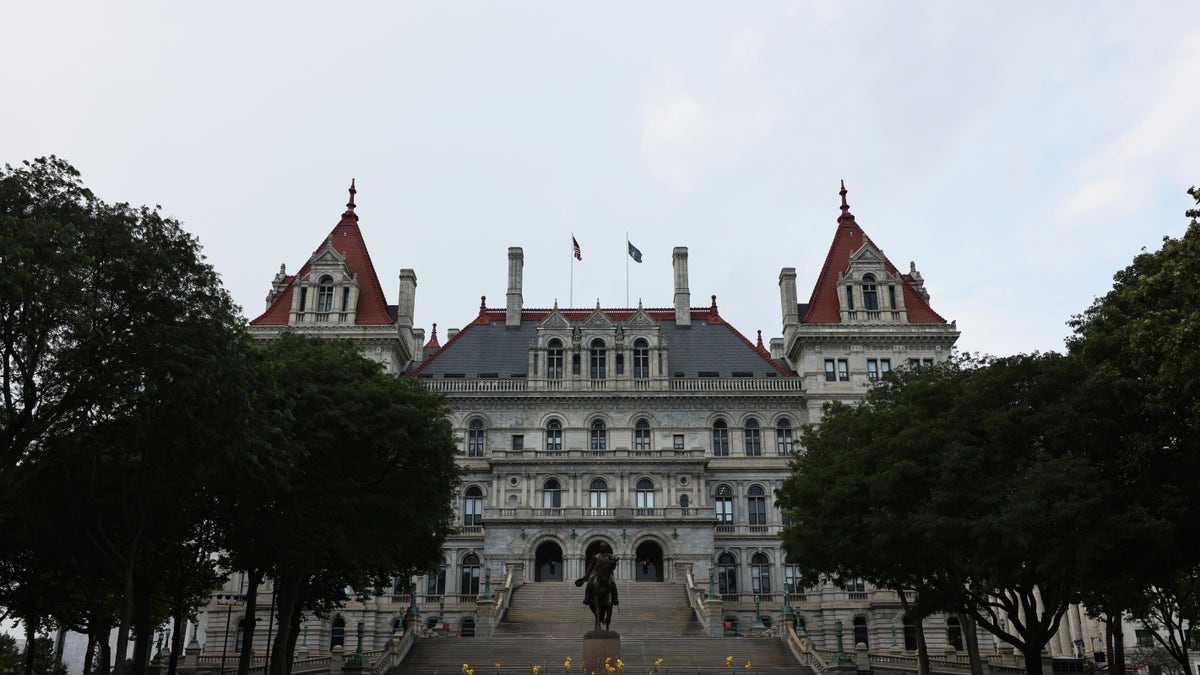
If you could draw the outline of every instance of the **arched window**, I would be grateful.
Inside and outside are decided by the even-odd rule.
[[[475,595],[479,593],[480,570],[480,562],[478,557],[473,554],[469,554],[463,559],[461,567],[460,588],[460,593],[466,595]]]
[[[853,621],[854,646],[861,644],[869,648],[869,639],[867,621],[863,616],[857,616]]]
[[[544,508],[561,508],[561,488],[558,479],[548,479],[543,485],[542,499]]]
[[[603,340],[598,338],[593,340],[590,346],[590,376],[592,380],[606,379],[606,361],[607,349]]]
[[[915,651],[918,649],[917,626],[915,621],[910,616],[905,616],[903,620],[904,648],[907,651]]]
[[[563,379],[563,349],[562,342],[557,339],[552,339],[547,344],[547,379]]]
[[[633,362],[633,377],[642,379],[650,377],[649,369],[650,361],[648,344],[646,340],[640,338],[634,341]]]
[[[780,455],[790,455],[793,451],[793,432],[791,422],[787,419],[781,419],[777,422],[776,431],[776,437],[777,453]]]
[[[332,311],[333,291],[333,278],[327,275],[321,277],[318,282],[318,296],[316,312],[327,313]]]
[[[761,431],[758,420],[752,418],[746,421],[744,430],[745,450],[746,456],[762,456]]]
[[[485,435],[483,421],[476,419],[470,422],[467,435],[467,456],[472,457],[482,457],[484,453],[484,443]]]
[[[952,647],[957,651],[963,651],[963,638],[962,629],[958,618],[954,616],[949,616],[946,621],[947,627],[947,644]]]
[[[719,593],[723,595],[737,593],[737,565],[736,560],[732,554],[727,552],[720,555],[717,562],[717,570]]]
[[[556,419],[551,419],[546,426],[546,433],[545,447],[546,451],[562,451],[562,425],[560,421]]]
[[[862,290],[864,310],[879,310],[877,295],[876,278],[871,274],[867,274],[863,276]]]
[[[715,509],[716,519],[718,524],[733,524],[733,493],[731,487],[726,484],[717,486],[715,502]]]
[[[765,553],[759,552],[754,555],[751,560],[751,570],[752,592],[756,594],[771,594],[770,565],[769,560]]]
[[[679,499],[679,503],[680,507],[686,511],[689,507],[690,500],[688,494],[682,494]]]
[[[726,422],[722,419],[718,419],[713,423],[712,434],[712,450],[714,456],[729,456],[729,448],[728,427]]]
[[[593,510],[593,515],[601,515],[595,510],[603,509],[607,509],[608,505],[607,501],[607,484],[605,479],[597,478],[592,480],[589,486],[589,504]]]
[[[465,493],[463,514],[465,526],[479,526],[481,523],[482,501],[482,492],[478,486],[472,486],[467,489]]]
[[[649,422],[644,419],[640,419],[635,423],[634,436],[634,444],[635,450],[651,450],[651,434]]]
[[[330,650],[338,646],[344,646],[345,634],[345,622],[343,618],[339,616],[331,623],[331,629]],[[241,626],[239,623],[239,636],[241,631]],[[238,649],[240,652],[240,643]]]
[[[749,525],[766,525],[765,506],[765,492],[762,486],[758,485],[752,485],[749,489],[747,495]]]
[[[601,420],[594,420],[591,425],[590,432],[590,449],[595,450],[607,450],[607,435],[605,422]]]
[[[636,488],[636,498],[637,508],[642,509],[654,508],[654,484],[651,479],[643,478],[637,481]]]
[[[444,595],[446,591],[446,568],[442,567],[437,574],[433,574],[427,575],[427,583],[426,581],[427,594],[432,595]]]

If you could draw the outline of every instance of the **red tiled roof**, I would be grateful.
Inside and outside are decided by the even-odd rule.
[[[355,325],[391,325],[393,322],[387,311],[387,303],[381,286],[358,224],[358,217],[354,210],[354,195],[356,191],[352,183],[350,200],[342,217],[330,234],[314,251],[320,251],[330,240],[334,249],[344,256],[349,273],[357,276],[359,287]],[[251,321],[249,325],[287,325],[293,296],[295,279],[303,277],[310,271],[310,263],[306,261],[297,274],[286,278],[286,285],[263,314]]]
[[[808,310],[801,323],[818,323],[833,324],[840,323],[840,304],[837,293],[838,274],[848,269],[851,255],[867,242],[882,253],[882,249],[875,245],[856,222],[845,200],[846,189],[842,186],[842,211],[834,238],[808,304]],[[910,275],[900,275],[897,269],[884,255],[885,267],[888,273],[902,279],[901,285],[904,303],[910,323],[947,323],[945,319],[936,313],[912,285]]]

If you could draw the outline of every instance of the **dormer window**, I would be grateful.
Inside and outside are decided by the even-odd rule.
[[[639,338],[634,342],[633,361],[633,378],[644,379],[650,377],[649,368],[650,359],[648,342],[644,339]]]
[[[546,370],[548,379],[563,379],[563,346],[561,341],[557,339],[551,339],[547,345],[547,368]]]
[[[318,295],[316,311],[320,313],[327,313],[332,311],[333,297],[333,280],[331,276],[326,275],[321,277],[318,283]]]
[[[867,274],[863,276],[862,287],[864,309],[870,311],[879,310],[875,277],[871,274]]]
[[[592,341],[590,348],[590,377],[594,380],[606,379],[606,359],[607,351],[606,346],[603,340],[598,338]]]

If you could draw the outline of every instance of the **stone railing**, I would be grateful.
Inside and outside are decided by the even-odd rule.
[[[806,666],[818,675],[828,675],[829,671],[828,662],[813,647],[809,639],[797,633],[793,622],[784,620],[780,633],[780,637],[801,666]]]

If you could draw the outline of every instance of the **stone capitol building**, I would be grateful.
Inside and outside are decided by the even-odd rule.
[[[457,635],[490,634],[479,600],[504,584],[565,584],[582,575],[586,557],[604,542],[621,558],[615,576],[623,591],[634,584],[676,584],[714,591],[715,623],[726,635],[770,626],[788,604],[815,642],[832,646],[834,620],[842,620],[855,643],[893,645],[904,619],[895,595],[854,580],[805,588],[796,583],[800,571],[786,562],[779,535],[787,516],[774,503],[804,425],[818,421],[826,402],[859,400],[867,387],[893,369],[938,363],[950,357],[959,331],[932,308],[924,281],[913,263],[902,273],[855,221],[842,186],[840,213],[830,225],[831,242],[822,269],[800,271],[785,267],[778,274],[780,337],[747,336],[722,318],[715,297],[694,300],[689,290],[688,249],[681,246],[672,251],[673,283],[651,307],[565,307],[527,304],[522,285],[523,249],[509,248],[505,303],[464,310],[465,326],[439,334],[413,325],[417,278],[413,269],[399,269],[398,297],[390,304],[367,249],[351,186],[349,202],[339,221],[293,275],[282,266],[270,285],[265,311],[249,323],[255,340],[269,340],[285,331],[353,341],[391,374],[416,378],[449,398],[464,472],[458,501],[457,532],[446,541],[441,571],[414,580],[398,579],[392,592],[363,602],[351,601],[338,615],[304,622],[302,649],[313,655],[353,641],[354,625],[366,622],[366,648],[380,648],[415,602],[423,622]],[[207,655],[242,644],[238,610],[220,600],[235,597],[242,581],[236,572],[210,604],[202,622]],[[930,647],[962,642],[955,618],[935,617],[925,624]],[[265,653],[269,585],[254,640],[256,652]]]

